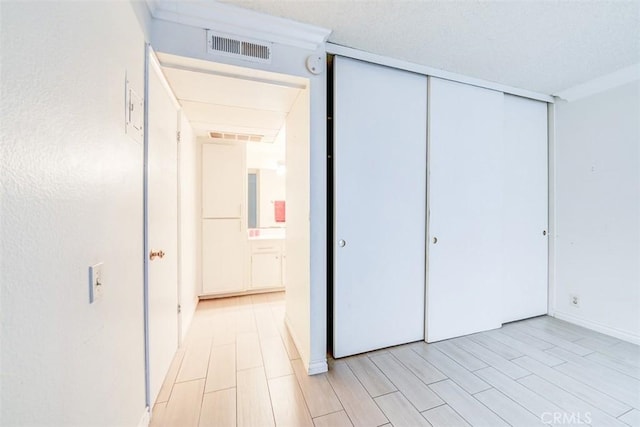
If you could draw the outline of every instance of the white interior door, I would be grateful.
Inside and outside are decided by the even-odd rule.
[[[334,158],[335,188],[334,309],[334,356],[339,357],[423,339],[424,333],[426,160],[427,102],[427,78],[420,75],[337,56],[334,61]]]
[[[500,297],[502,274],[502,168],[503,93],[435,78],[430,78],[430,116],[429,235],[428,296],[426,333],[428,342],[436,341],[500,327],[503,317]]]
[[[147,189],[147,248],[150,252],[146,254],[148,279],[147,292],[148,314],[148,375],[150,404],[154,403],[178,345],[178,322],[177,303],[178,299],[177,276],[177,146],[178,106],[163,76],[154,54],[150,52],[149,59],[148,88],[148,113]],[[162,253],[152,257],[151,252]]]
[[[503,285],[501,294],[503,311],[503,322],[518,320],[547,313],[548,252],[547,231],[548,209],[547,134],[547,103],[504,94],[504,178],[503,182],[504,198],[503,221]]]

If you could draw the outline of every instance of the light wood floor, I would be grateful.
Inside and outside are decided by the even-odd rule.
[[[179,349],[153,410],[151,425],[169,427],[210,426],[384,426],[529,426],[552,425],[640,426],[640,347],[549,317],[542,317],[506,325],[501,329],[432,344],[414,343],[331,362],[328,374],[307,376],[292,341],[283,325],[284,309],[283,293],[201,301],[184,346]]]

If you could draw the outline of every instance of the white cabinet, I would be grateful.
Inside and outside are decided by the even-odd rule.
[[[247,286],[247,246],[246,223],[246,172],[245,145],[241,143],[227,144],[205,143],[202,148],[202,294],[207,295],[244,292]]]
[[[245,147],[244,143],[226,144],[207,143],[202,145],[202,218],[241,218],[243,214],[243,207],[246,203],[246,172]]]
[[[203,294],[215,294],[245,291],[246,252],[247,238],[240,219],[232,218],[230,219],[204,219],[202,226],[203,235],[202,258],[203,288]]]
[[[255,240],[251,242],[251,289],[283,287],[282,272],[282,261],[283,253],[281,240]]]
[[[277,287],[281,286],[281,262],[279,253],[261,253],[252,255],[252,264],[251,268],[252,282],[251,284],[252,288]]]

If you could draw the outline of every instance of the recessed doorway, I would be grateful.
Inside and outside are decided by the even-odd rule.
[[[179,105],[177,156],[178,187],[178,280],[179,340],[183,342],[198,300],[285,291],[285,321],[296,345],[304,347],[310,340],[308,328],[303,327],[309,322],[310,244],[310,146],[310,87],[308,79],[161,53],[157,53],[160,69]]]

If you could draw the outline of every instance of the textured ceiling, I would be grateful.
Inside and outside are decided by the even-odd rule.
[[[440,1],[367,1],[345,0],[322,1],[260,0],[230,0],[226,3],[331,29],[330,42],[457,73],[534,91],[552,94],[640,62],[640,1],[504,1],[500,2]]]

